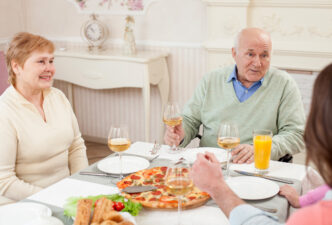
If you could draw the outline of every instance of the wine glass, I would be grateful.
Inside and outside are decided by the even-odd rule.
[[[178,103],[168,103],[165,108],[163,115],[163,122],[167,125],[173,127],[173,128],[182,123],[182,117],[180,113],[179,106],[176,104]],[[175,145],[174,142],[172,146],[171,145],[171,149],[170,153],[176,153],[178,149]]]
[[[120,169],[119,180],[123,180],[123,176],[122,171],[123,171],[122,164],[122,152],[126,150],[130,147],[131,143],[130,138],[129,140],[128,130],[126,126],[112,126],[110,129],[108,137],[108,147],[113,151],[118,153],[119,159],[119,164],[117,165],[111,165],[115,167],[119,166]]]
[[[184,195],[189,193],[193,188],[193,182],[190,176],[190,170],[191,168],[189,162],[183,158],[179,159],[171,162],[167,170],[165,180],[165,184],[167,188],[167,191],[172,194],[177,196],[178,200],[178,219],[177,224],[180,225],[181,223],[181,211],[182,199]]]
[[[227,122],[221,124],[219,130],[218,135],[217,142],[219,146],[227,151],[227,155],[226,174],[225,179],[229,178],[229,170],[230,154],[231,150],[239,145],[240,143],[239,133],[237,125],[233,123],[229,123]]]

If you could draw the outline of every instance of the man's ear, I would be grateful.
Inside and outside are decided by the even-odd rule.
[[[236,54],[236,50],[233,46],[232,51],[232,56],[235,61]]]

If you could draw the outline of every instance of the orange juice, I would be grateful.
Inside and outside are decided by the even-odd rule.
[[[258,135],[254,136],[254,156],[255,168],[259,170],[266,170],[269,168],[269,164],[271,152],[272,141],[272,137],[269,135]]]

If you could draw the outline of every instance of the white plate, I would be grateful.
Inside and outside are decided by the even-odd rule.
[[[141,157],[129,156],[122,156],[122,173],[126,174],[135,172],[149,167],[149,161]],[[101,161],[97,164],[97,168],[102,171],[106,173],[119,174],[120,172],[120,164],[119,157],[110,157]]]
[[[244,176],[240,176],[236,177],[231,177],[225,181],[227,182],[227,183],[230,187],[241,199],[248,200],[255,200],[264,199],[272,197],[278,193],[279,191],[279,187],[275,182],[261,178],[256,177]]]
[[[19,202],[21,203],[16,203],[3,206],[0,207],[0,224],[20,225],[33,224],[33,221],[37,219],[36,218],[44,216],[51,217],[52,213],[51,209],[41,204],[26,202]]]
[[[226,161],[227,159],[227,152],[224,150],[220,148],[204,147],[199,147],[201,148],[196,148],[188,149],[184,152],[182,154],[183,157],[187,159],[190,163],[194,163],[197,157],[198,152],[199,153],[203,153],[204,154],[207,152],[213,153],[220,162]]]

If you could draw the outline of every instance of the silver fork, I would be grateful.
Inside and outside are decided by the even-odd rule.
[[[155,141],[153,146],[151,150],[150,151],[151,155],[153,155],[158,154],[156,153],[160,150],[161,146],[160,144],[156,144],[158,143]]]

